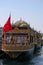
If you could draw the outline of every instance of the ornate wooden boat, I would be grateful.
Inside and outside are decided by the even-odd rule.
[[[29,51],[28,52],[28,54],[31,55],[32,55],[32,54],[34,50],[34,33],[33,32],[35,31],[31,30],[30,24],[29,26],[26,22],[25,22],[21,20],[19,21],[18,21],[14,24],[12,26],[12,30],[10,30],[10,31],[5,33],[4,31],[4,35],[2,39],[2,51],[3,51],[8,54],[11,58],[17,58],[21,53]]]

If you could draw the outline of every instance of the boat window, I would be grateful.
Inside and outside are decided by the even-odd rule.
[[[6,36],[10,36],[12,34],[10,33],[6,33]]]
[[[18,32],[20,33],[12,33],[12,35],[16,35],[21,36],[21,35],[25,36],[29,34],[25,33],[22,33]]]
[[[34,36],[30,35],[30,43],[33,43],[33,37]]]
[[[29,28],[26,27],[17,27],[22,30],[27,29]]]
[[[25,36],[17,36],[17,43],[22,43],[22,44],[26,43],[26,41],[27,37]]]
[[[9,43],[10,43],[10,36],[7,36],[6,38],[6,42]]]
[[[11,35],[12,34],[7,33],[6,36],[6,43],[10,43]]]

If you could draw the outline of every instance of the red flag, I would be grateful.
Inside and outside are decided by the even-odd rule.
[[[12,30],[12,26],[10,22],[12,21],[10,21],[11,17],[10,15],[9,17],[3,28],[4,31],[7,32],[10,30]]]

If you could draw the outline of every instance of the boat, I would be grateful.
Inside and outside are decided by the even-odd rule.
[[[24,21],[22,20],[17,21],[16,23],[12,24],[12,30],[11,30],[7,32],[3,32],[4,35],[2,39],[2,51],[3,51],[11,57],[9,58],[16,58],[23,53],[28,52],[28,55],[32,56],[31,55],[33,54],[34,50],[34,32],[31,28],[29,24],[28,24]]]
[[[41,33],[36,31],[35,29],[34,31],[34,42],[35,50],[37,50],[41,48],[42,42],[42,37]]]

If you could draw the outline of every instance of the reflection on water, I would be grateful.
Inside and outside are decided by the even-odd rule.
[[[25,60],[23,57],[23,60],[0,60],[0,65],[43,65],[43,46],[41,49],[36,52],[38,53],[35,53],[33,57],[29,60],[29,58],[25,58]]]

